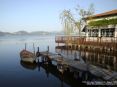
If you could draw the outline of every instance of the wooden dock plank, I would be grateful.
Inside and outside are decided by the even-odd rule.
[[[91,64],[85,63],[81,58],[80,61],[75,61],[73,57],[74,56],[69,56],[73,58],[70,58],[67,56],[61,54],[61,55],[56,54],[49,52],[41,52],[41,55],[46,56],[47,56],[53,61],[60,62],[65,65],[67,65],[75,69],[83,71],[88,71],[94,75],[98,77],[100,77],[106,80],[111,80],[109,79],[113,80],[111,79],[116,80],[117,80],[117,72],[112,71],[112,72],[109,71],[105,69],[95,66]]]

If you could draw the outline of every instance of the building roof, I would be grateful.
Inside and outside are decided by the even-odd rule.
[[[113,10],[99,14],[97,14],[90,17],[92,18],[99,18],[104,17],[117,15],[117,9],[115,9]],[[84,18],[87,19],[89,19],[89,17]]]

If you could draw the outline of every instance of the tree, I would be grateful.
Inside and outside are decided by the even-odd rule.
[[[90,4],[89,8],[86,10],[82,8],[80,8],[79,4],[76,8],[76,10],[82,19],[83,18],[88,17],[94,14],[95,10],[94,8],[94,4]]]
[[[64,27],[64,31],[66,35],[70,35],[71,32],[73,32],[73,25],[74,23],[73,22],[75,21],[72,14],[70,10],[62,10],[64,11],[60,14],[60,18],[62,21],[62,23]]]
[[[78,5],[75,10],[76,10],[76,11],[80,17],[80,19],[79,20],[75,19],[75,18],[72,13],[71,10],[63,10],[61,14],[60,15],[60,19],[62,19],[62,23],[64,27],[65,33],[65,34],[70,35],[70,33],[74,32],[76,28],[77,29],[79,30],[79,36],[81,36],[81,29],[85,26],[83,20],[82,22],[82,18],[88,17],[92,17],[90,16],[93,15],[95,10],[94,11],[94,6],[92,3],[87,10],[86,10],[82,8],[81,9],[79,5]]]

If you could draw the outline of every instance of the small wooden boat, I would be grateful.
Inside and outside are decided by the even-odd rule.
[[[34,53],[31,52],[26,50],[26,42],[25,45],[25,49],[20,52],[20,56],[22,61],[27,62],[34,63],[36,61],[35,50],[34,43],[33,45]]]
[[[35,62],[36,58],[35,54],[31,52],[26,50],[22,50],[20,53],[21,60],[27,62],[31,62],[31,63]]]

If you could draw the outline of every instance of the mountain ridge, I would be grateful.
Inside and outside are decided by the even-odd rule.
[[[25,31],[21,30],[23,31],[11,32],[13,33],[8,32],[4,32],[0,31],[0,36],[11,35],[53,35],[62,34],[62,32],[58,32],[52,31],[54,32],[42,31],[37,31],[29,32]]]

